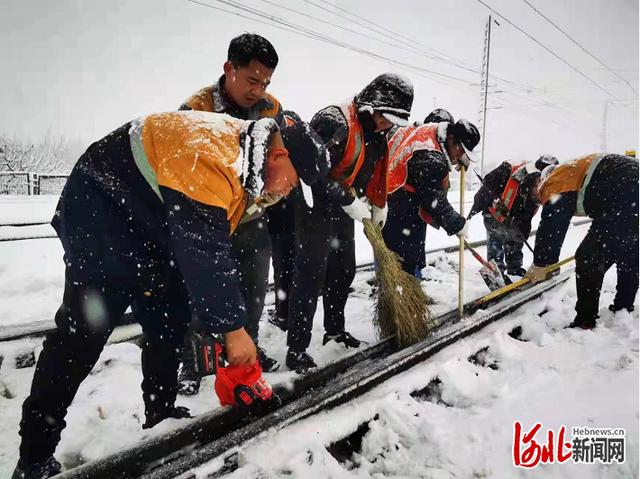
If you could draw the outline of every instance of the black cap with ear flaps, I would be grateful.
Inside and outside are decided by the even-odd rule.
[[[463,119],[459,119],[458,121],[451,125],[450,130],[456,141],[463,145],[466,150],[471,151],[477,146],[480,141],[480,134],[476,126],[467,120]]]

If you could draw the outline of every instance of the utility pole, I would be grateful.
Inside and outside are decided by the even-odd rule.
[[[483,53],[483,66],[482,70],[480,106],[479,117],[480,115],[479,123],[481,126],[481,162],[480,167],[481,175],[484,175],[484,152],[485,148],[486,126],[487,107],[488,95],[489,62],[490,56],[490,44],[491,32],[492,16],[489,14],[485,30],[485,37]]]
[[[601,152],[604,152],[603,153],[607,151],[607,120],[608,106],[609,102],[608,99],[605,103],[604,107],[603,122],[602,129],[601,148]]]

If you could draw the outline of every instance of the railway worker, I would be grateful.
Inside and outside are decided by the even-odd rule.
[[[288,305],[293,276],[294,265],[294,235],[295,225],[293,211],[293,205],[288,197],[267,210],[269,235],[271,240],[272,262],[274,279],[275,305],[274,309],[270,312],[269,321],[286,332],[288,323]],[[303,122],[296,112],[289,110],[284,110],[285,124],[291,126]]]
[[[198,316],[208,332],[222,334],[230,364],[252,364],[256,359],[256,347],[244,327],[247,320],[229,238],[250,202],[259,195],[276,198],[286,195],[299,179],[292,163],[326,158],[316,139],[310,139],[308,130],[288,131],[290,155],[283,145],[283,139],[273,119],[241,120],[225,115],[201,112],[175,112],[150,115],[126,124],[90,146],[76,164],[64,188],[52,223],[64,247],[65,287],[63,302],[55,317],[57,329],[47,336],[36,366],[30,396],[24,401],[20,433],[22,440],[15,478],[49,477],[61,469],[53,454],[65,424],[64,418],[81,382],[90,373],[110,334],[129,305],[143,329],[142,363],[143,379],[142,386],[146,420],[142,428],[149,428],[166,418],[190,417],[187,409],[175,406],[177,386],[178,346],[182,341],[192,312]],[[313,168],[301,167],[308,183],[314,182],[307,175]],[[307,146],[304,155],[298,153],[301,144]]]
[[[545,267],[558,261],[562,245],[571,220],[574,215],[591,217],[593,221],[588,232],[575,253],[577,294],[576,315],[570,326],[585,329],[595,328],[599,307],[599,298],[604,275],[614,263],[617,267],[617,282],[615,299],[609,309],[615,312],[624,309],[633,312],[638,283],[638,163],[635,159],[615,154],[593,154],[556,166],[550,166],[543,170],[539,190],[540,199],[543,206],[541,221],[536,236],[534,262],[526,274],[534,283],[546,279]]]
[[[386,245],[400,256],[403,269],[408,273],[422,279],[422,270],[426,267],[425,252],[425,243],[427,224],[418,213],[420,206],[420,200],[411,184],[406,183],[388,196],[388,214],[387,221],[383,230],[383,234]],[[424,119],[424,124],[445,122],[454,123],[453,116],[445,109],[435,109]],[[386,136],[391,139],[398,129],[393,127]],[[420,126],[417,122],[414,126]]]
[[[395,129],[388,134],[390,172],[389,177],[389,191],[392,197],[402,190],[401,194],[408,198],[407,202],[412,205],[411,211],[405,212],[436,228],[442,227],[450,235],[466,236],[467,220],[453,209],[447,198],[447,193],[449,186],[449,174],[452,168],[467,167],[470,161],[468,154],[479,142],[480,136],[476,126],[462,119],[454,123],[448,122],[428,123]],[[383,231],[388,246],[402,257],[404,271],[417,275],[424,259],[424,244],[414,243],[411,249],[407,248],[407,244],[400,241],[405,234],[406,220],[402,218],[393,218],[385,227]]]
[[[482,213],[487,236],[487,260],[494,260],[503,275],[523,277],[527,272],[523,267],[523,246],[530,233],[532,220],[539,207],[537,192],[540,176],[540,172],[537,168],[543,169],[558,160],[541,157],[535,164],[536,169],[532,171],[526,163],[504,162],[484,176],[481,187],[475,195],[473,205],[467,218],[470,219],[478,213]],[[511,278],[505,277],[506,282],[511,282]]]
[[[310,123],[328,149],[330,168],[329,177],[313,186],[313,201],[305,200],[304,190],[298,189],[290,196],[294,205],[295,237],[295,265],[293,283],[289,296],[287,352],[286,363],[291,370],[301,372],[317,366],[306,350],[310,344],[313,319],[317,305],[317,298],[321,291],[323,295],[325,333],[322,344],[334,341],[350,348],[357,348],[361,342],[345,330],[345,308],[350,286],[355,274],[354,220],[360,221],[370,217],[375,223],[384,224],[386,217],[386,183],[387,173],[385,132],[395,124],[407,124],[413,100],[413,88],[410,82],[394,74],[382,74],[377,77],[349,102],[341,106],[329,106],[316,113]]]
[[[279,60],[276,50],[267,39],[256,34],[244,33],[232,39],[229,45],[227,59],[223,66],[223,74],[216,82],[197,91],[181,105],[179,109],[224,113],[240,119],[255,120],[262,118],[273,118],[281,128],[286,125],[280,101],[266,91]],[[233,253],[237,261],[242,294],[247,310],[248,320],[246,330],[258,346],[259,321],[262,314],[268,279],[270,254],[270,241],[266,219],[262,217],[256,220],[239,225],[231,240]],[[179,393],[187,395],[198,394],[201,379],[196,373],[191,351],[192,332],[199,328],[199,321],[195,321],[185,339],[182,356],[182,365],[179,375]],[[279,363],[269,356],[263,348],[258,347],[259,360],[265,372],[278,370]]]

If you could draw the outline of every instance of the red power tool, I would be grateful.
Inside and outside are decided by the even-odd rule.
[[[216,374],[214,389],[222,405],[240,406],[254,412],[264,409],[268,410],[280,402],[263,376],[261,367],[258,361],[249,366],[231,366],[226,362],[222,337],[203,333],[193,334],[192,351],[195,357],[194,363],[197,374],[201,377]]]
[[[216,372],[215,389],[217,395],[220,401],[221,405],[238,405],[250,408],[257,402],[267,402],[271,400],[273,396],[273,392],[271,387],[264,378],[262,374],[262,370],[258,361],[253,364],[248,366],[244,365],[236,366],[226,365],[223,348],[221,344],[215,343]]]

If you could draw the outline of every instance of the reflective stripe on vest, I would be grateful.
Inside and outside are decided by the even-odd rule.
[[[443,152],[441,146],[438,140],[437,124],[423,124],[425,125],[410,126],[399,128],[392,136],[388,142],[389,174],[389,194],[404,186],[409,191],[411,191],[412,186],[406,184],[408,172],[407,164],[409,160],[413,155],[415,151],[424,150]],[[448,176],[446,179],[448,184]]]
[[[515,201],[522,179],[518,173],[523,171],[526,172],[526,167],[522,164],[518,164],[511,167],[511,174],[500,197],[501,206],[505,207],[507,211],[507,214],[498,214],[496,206],[489,207],[489,211],[495,220],[502,224],[507,219],[507,215],[511,210]]]
[[[348,131],[347,143],[341,161],[330,172],[330,176],[341,184],[347,190],[351,187],[363,163],[365,158],[364,135],[357,114],[355,103],[351,102],[351,104],[339,106],[347,119]]]
[[[587,188],[591,180],[592,176],[594,172],[601,160],[604,156],[604,154],[596,154],[586,171],[584,179],[578,193],[576,212],[576,216],[587,216],[584,207],[584,201]]]
[[[407,183],[408,175],[408,162],[416,151],[425,150],[443,152],[442,148],[438,139],[438,124],[424,124],[422,125],[415,125],[399,128],[392,136],[388,142],[389,174],[389,194],[401,188],[411,193],[416,193],[416,188]],[[432,217],[424,208],[420,207],[418,213],[424,222],[438,228]],[[450,187],[449,174],[447,174],[441,184],[443,190],[447,191]]]

